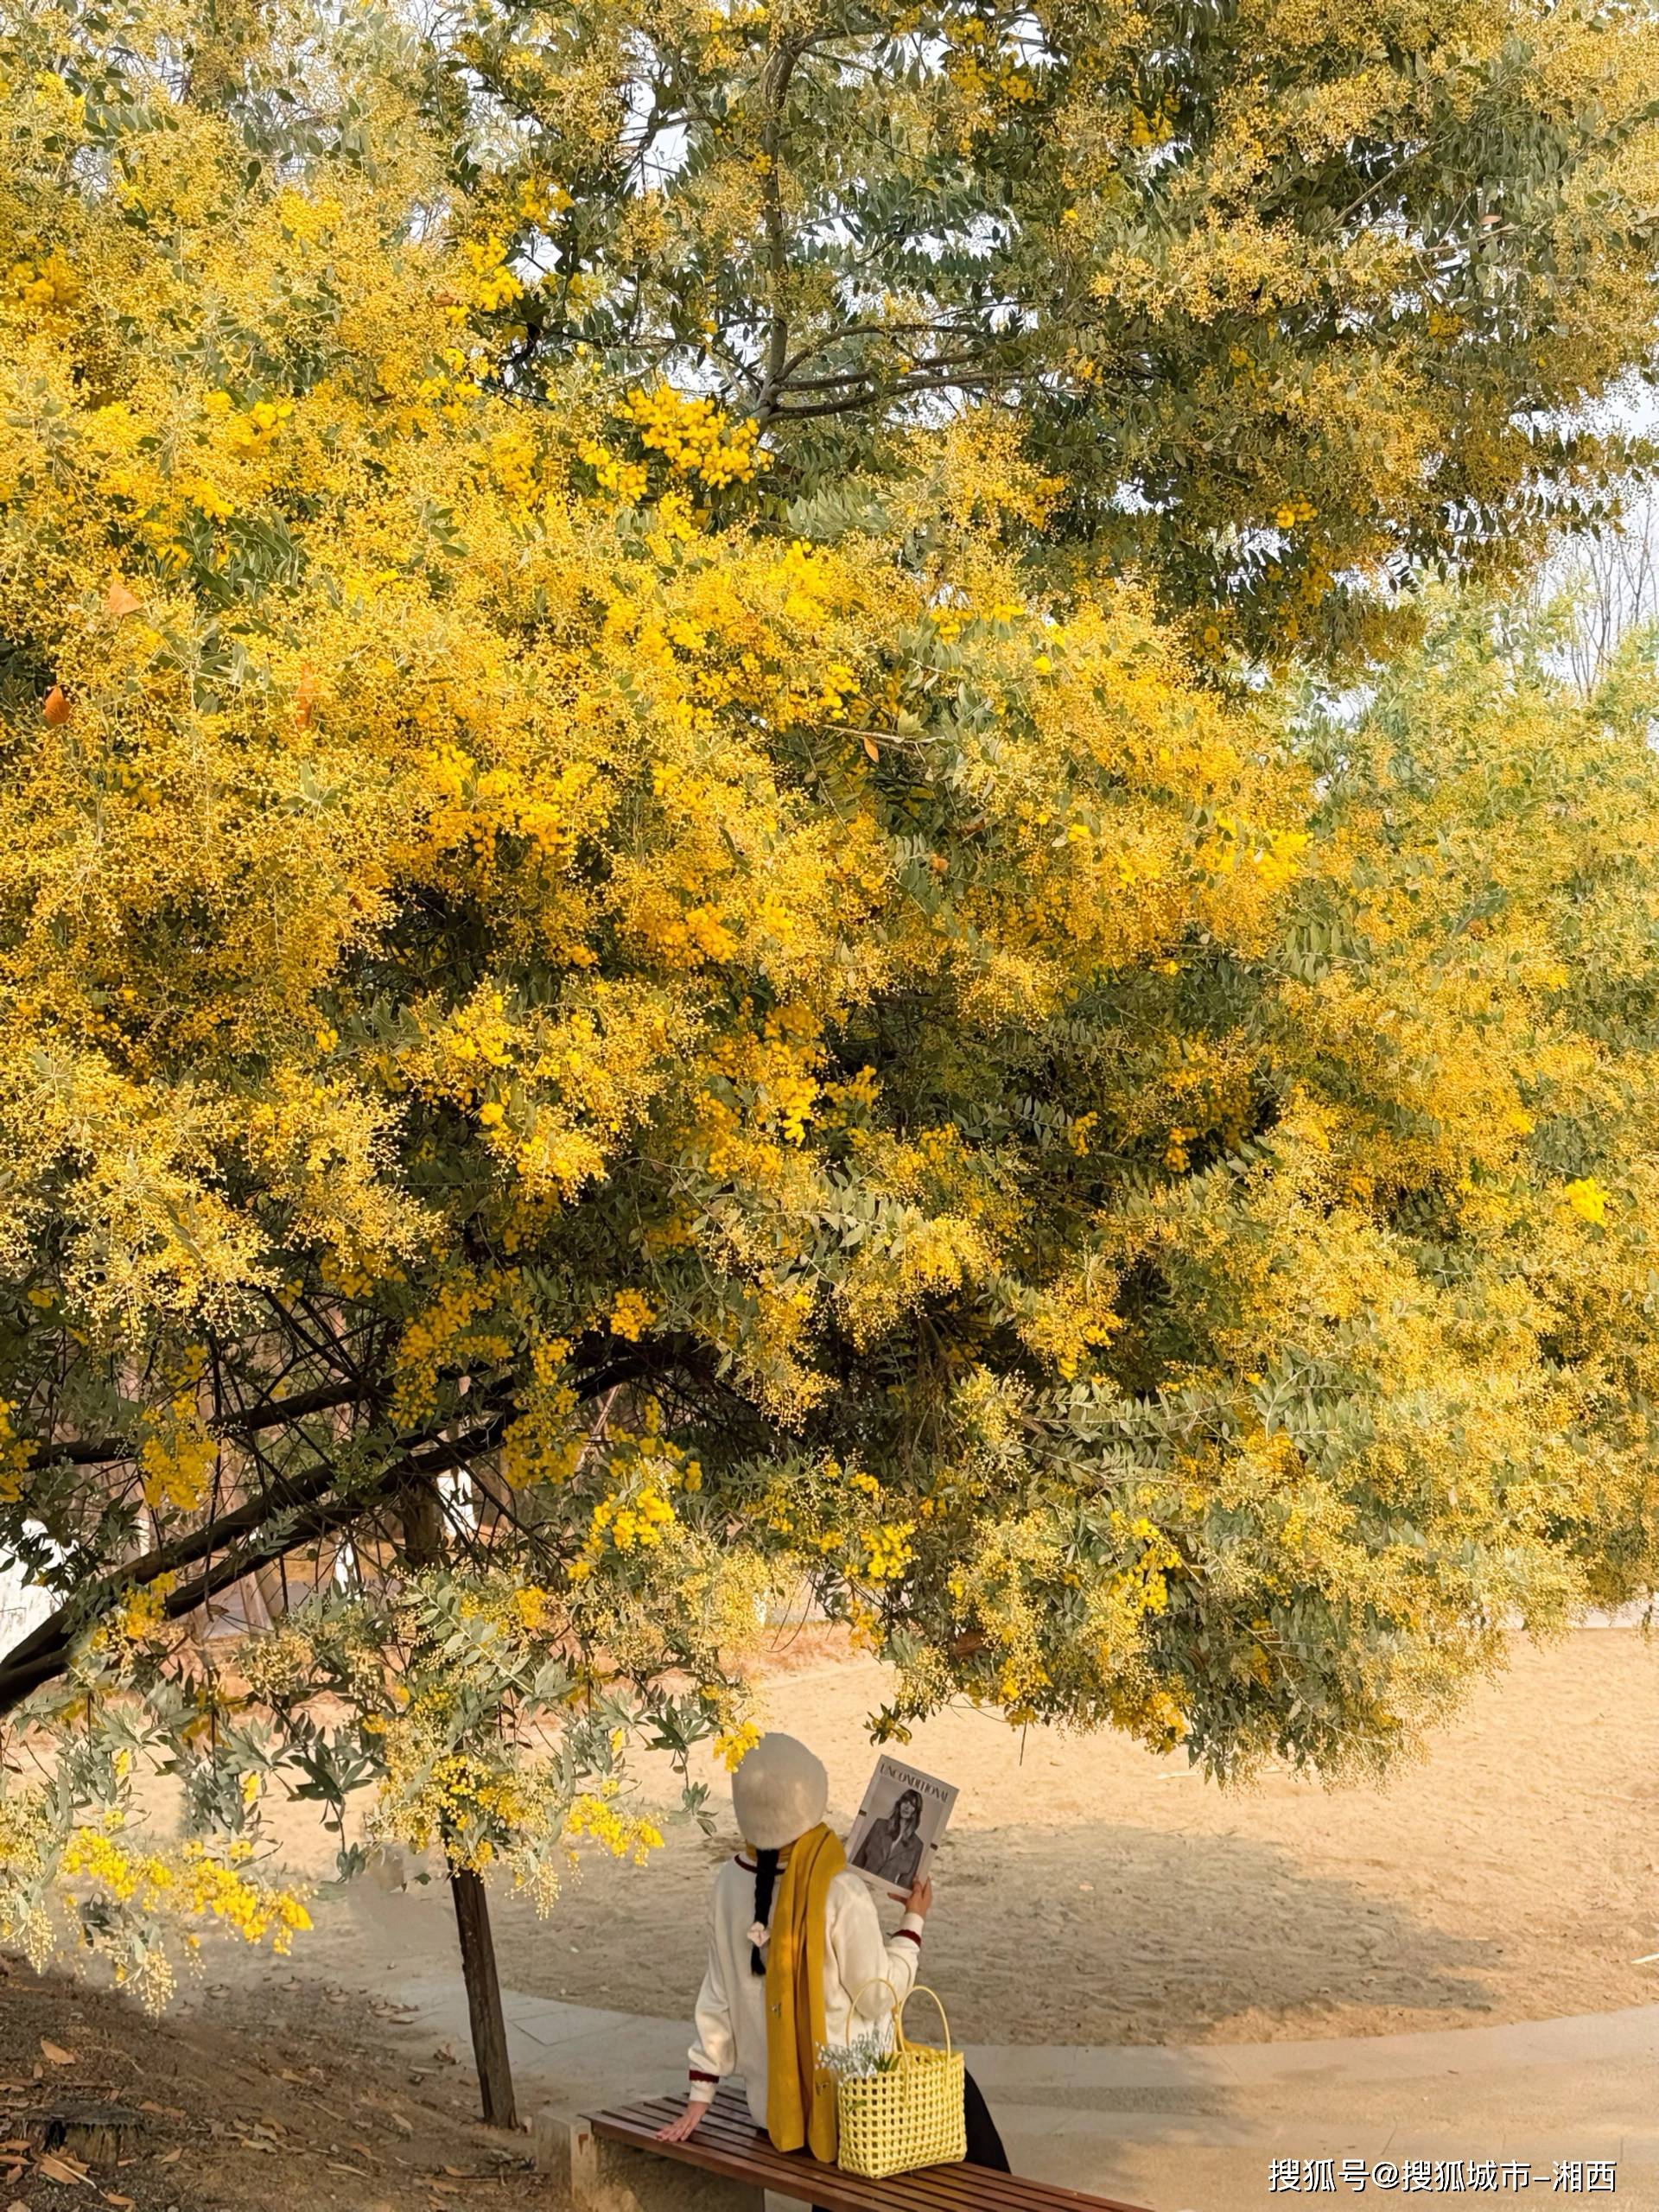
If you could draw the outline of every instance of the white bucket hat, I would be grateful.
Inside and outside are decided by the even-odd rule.
[[[785,1734],[768,1732],[744,1758],[732,1778],[734,1806],[741,1835],[749,1847],[760,1850],[782,1849],[822,1821],[828,1803],[829,1788],[826,1768],[804,1744]]]

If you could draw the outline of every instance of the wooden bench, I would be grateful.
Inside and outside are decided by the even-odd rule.
[[[656,2142],[656,2132],[683,2109],[683,2097],[656,2097],[562,2122],[550,2118],[537,2125],[539,2162],[568,2184],[570,2212],[764,2212],[766,2190],[831,2212],[1146,2212],[1143,2208],[966,2164],[946,2164],[877,2181],[849,2174],[804,2153],[780,2153],[755,2126],[741,2094],[728,2088],[720,2091],[695,2134],[682,2143]]]

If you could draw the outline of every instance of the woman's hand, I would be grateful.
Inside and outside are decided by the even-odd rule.
[[[674,2144],[687,2139],[697,2127],[708,2107],[708,2100],[689,2100],[684,2111],[657,2132],[655,2140]]]
[[[907,1911],[925,1919],[932,1903],[932,1891],[931,1879],[921,1879],[906,1894],[893,1890],[888,1893],[894,1900],[902,1903]]]

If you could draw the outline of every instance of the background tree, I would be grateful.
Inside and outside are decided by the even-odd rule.
[[[1619,509],[1608,525],[1586,537],[1567,537],[1536,573],[1532,584],[1532,598],[1541,619],[1554,612],[1566,619],[1559,652],[1575,683],[1587,696],[1609,679],[1634,633],[1659,626],[1659,492],[1649,479],[1637,476],[1626,484]]]
[[[708,8],[702,0],[484,0],[454,40],[461,77],[445,87],[476,219],[538,274],[500,314],[522,333],[512,364],[594,358],[616,372],[705,388],[767,430],[778,497],[825,493],[808,515],[827,527],[879,494],[899,430],[972,397],[1006,410],[1027,456],[1061,487],[1030,554],[1039,575],[1143,572],[1164,609],[1213,656],[1375,648],[1401,583],[1449,559],[1466,573],[1516,574],[1556,521],[1605,510],[1611,470],[1644,444],[1582,410],[1633,365],[1652,364],[1659,37],[1652,10],[1477,0],[1311,10],[1296,1],[912,4],[861,0]]]

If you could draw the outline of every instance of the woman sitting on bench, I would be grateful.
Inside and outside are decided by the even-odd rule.
[[[884,1939],[870,1890],[847,1866],[842,1845],[823,1821],[829,1798],[827,1770],[806,1746],[785,1734],[769,1733],[748,1753],[733,1777],[734,1807],[746,1848],[715,1877],[708,1965],[697,2002],[688,2101],[685,2111],[660,2132],[659,2140],[683,2141],[696,2129],[721,2079],[734,2072],[745,2075],[750,2113],[781,2152],[806,2148],[824,2164],[836,2159],[836,2082],[816,2062],[819,2045],[846,2045],[883,2018],[895,1994],[901,2004],[914,1983],[931,1888],[925,1879],[894,1898],[906,1908],[893,1939]],[[972,2076],[966,2081],[967,2159],[982,2166],[1008,2172],[1008,2158]]]

